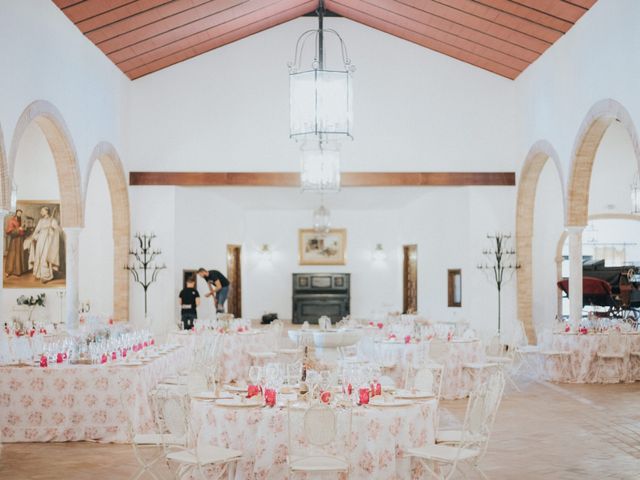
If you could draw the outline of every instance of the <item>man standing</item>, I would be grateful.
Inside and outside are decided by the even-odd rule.
[[[228,279],[220,272],[216,270],[212,270],[208,271],[201,267],[198,271],[198,275],[206,281],[210,292],[205,295],[207,297],[213,296],[217,313],[224,313],[224,305],[227,299],[230,283]]]

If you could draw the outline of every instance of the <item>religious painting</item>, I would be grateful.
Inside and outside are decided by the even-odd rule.
[[[346,229],[332,229],[327,233],[319,233],[312,229],[299,229],[299,265],[345,265],[346,240]]]
[[[5,217],[4,232],[4,275],[3,284],[4,288],[60,288],[66,285],[65,259],[65,241],[64,232],[60,224],[60,203],[55,201],[32,201],[23,200],[17,202],[16,210]]]

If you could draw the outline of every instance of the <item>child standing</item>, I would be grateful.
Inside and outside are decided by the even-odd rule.
[[[189,277],[186,282],[186,286],[179,294],[181,305],[181,318],[184,330],[188,330],[192,329],[194,325],[194,321],[197,317],[197,308],[200,304],[199,292],[195,289],[196,282],[195,277]]]

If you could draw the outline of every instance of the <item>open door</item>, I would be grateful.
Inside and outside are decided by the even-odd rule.
[[[227,309],[228,313],[232,314],[238,318],[242,317],[242,296],[241,273],[241,245],[227,245],[227,273],[231,286],[228,298]]]
[[[405,245],[403,248],[403,313],[417,313],[417,245]]]

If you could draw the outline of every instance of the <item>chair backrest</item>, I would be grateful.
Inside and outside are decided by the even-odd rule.
[[[319,403],[314,403],[306,408],[299,408],[291,404],[287,406],[289,455],[305,457],[334,457],[338,455],[344,455],[351,450],[350,446],[352,426],[352,415],[351,408],[341,409],[339,410],[332,406]]]
[[[504,374],[500,371],[496,371],[477,389],[471,393],[468,404],[464,422],[462,440],[460,444],[462,448],[472,448],[479,449],[481,456],[485,453],[496,416],[503,395],[505,383]]]
[[[158,390],[153,396],[154,414],[156,418],[156,422],[160,430],[160,433],[167,433],[179,436],[186,435],[187,431],[187,408],[184,397],[173,395],[169,392]]]
[[[197,370],[189,371],[187,378],[187,389],[188,393],[192,396],[202,392],[207,391],[209,387],[207,378],[206,374],[202,371]]]
[[[428,392],[432,394],[439,400],[441,396],[442,385],[444,377],[444,365],[428,362],[414,369],[407,369],[407,377],[405,380],[405,389],[415,389],[424,392]],[[412,378],[410,375],[412,372]]]
[[[607,353],[623,353],[625,348],[624,347],[624,343],[626,339],[618,329],[619,328],[612,327],[608,331],[606,342],[604,342],[604,346]]]
[[[487,355],[496,357],[503,356],[504,352],[503,346],[501,342],[500,335],[494,335],[490,340],[486,347],[485,351]]]
[[[428,357],[433,361],[437,363],[444,363],[449,352],[449,343],[438,339],[433,339],[430,343]]]

